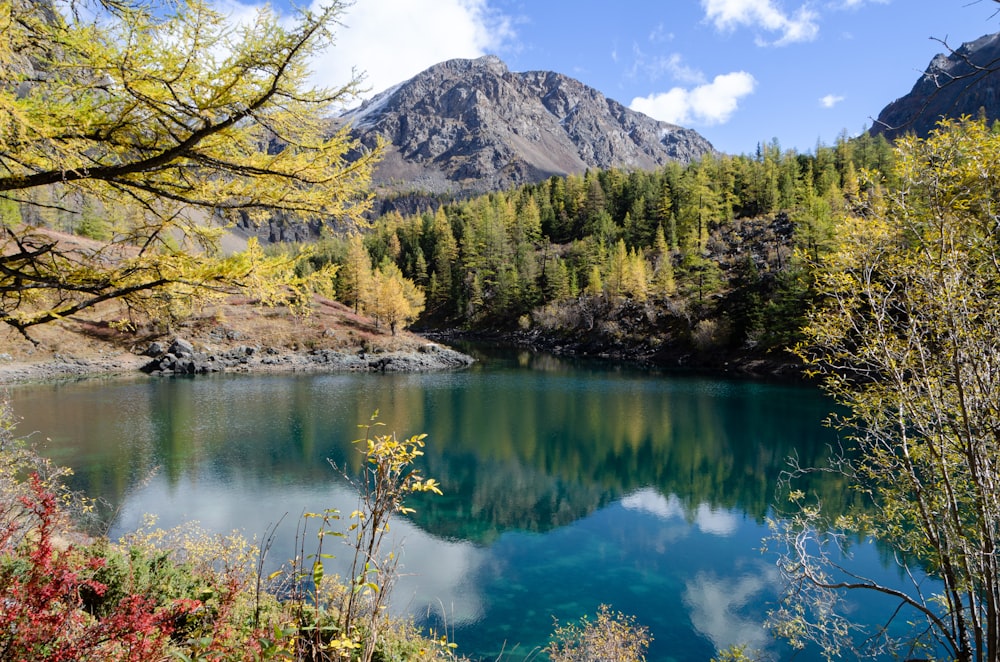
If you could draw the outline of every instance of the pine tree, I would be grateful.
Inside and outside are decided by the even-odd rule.
[[[718,197],[713,187],[710,175],[709,158],[707,157],[685,173],[684,186],[685,213],[682,217],[684,227],[678,230],[684,251],[700,251],[704,250],[708,237],[709,223],[718,218]]]
[[[422,249],[418,246],[416,250],[416,256],[414,262],[414,279],[418,284],[423,285],[427,284],[428,278],[427,263]]]
[[[585,291],[586,294],[592,296],[600,296],[604,294],[604,287],[600,267],[594,264],[589,273],[587,284]]]
[[[667,244],[662,225],[657,227],[654,240],[653,253],[653,276],[651,293],[658,298],[665,299],[673,295],[676,289],[672,259],[672,253]]]
[[[648,234],[649,230],[649,221],[646,216],[646,199],[642,196],[638,196],[632,203],[623,221],[624,233],[627,244],[633,247],[643,246],[648,245],[649,238]]]
[[[629,255],[624,240],[619,240],[610,253],[606,280],[604,285],[608,295],[612,300],[626,296],[629,283]]]
[[[544,270],[544,279],[543,296],[545,301],[553,301],[569,297],[571,292],[570,288],[569,275],[565,261],[558,257],[553,257],[546,260]]]
[[[635,249],[630,249],[628,256],[625,284],[626,293],[633,298],[639,301],[644,301],[648,298],[649,284],[649,271],[647,263],[641,252]]]
[[[458,246],[449,221],[443,208],[439,208],[434,216],[431,228],[431,240],[433,245],[432,264],[432,273],[436,278],[436,287],[431,299],[438,305],[446,302],[452,297],[454,282],[453,266],[458,256]]]

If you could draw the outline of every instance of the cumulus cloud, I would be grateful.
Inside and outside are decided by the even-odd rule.
[[[843,96],[831,94],[828,94],[820,99],[820,105],[825,108],[832,108],[845,99]]]
[[[317,65],[316,75],[325,84],[335,84],[349,76],[352,67],[366,72],[366,83],[376,92],[409,78],[432,65],[451,58],[472,58],[497,50],[512,33],[509,19],[492,12],[485,0],[359,0],[349,8],[342,21],[345,27],[338,31],[336,44]]]
[[[804,5],[793,13],[784,12],[773,0],[700,0],[706,16],[719,30],[730,31],[740,27],[750,27],[770,33],[779,33],[779,37],[771,42],[761,39],[757,40],[759,44],[781,46],[792,43],[810,41],[817,37],[819,30],[817,13]]]
[[[511,18],[490,8],[488,0],[359,0],[347,6],[335,35],[334,43],[313,61],[313,80],[320,86],[337,87],[347,82],[355,71],[365,75],[364,86],[376,93],[411,77],[436,63],[453,58],[475,58],[501,49],[514,38]],[[225,0],[233,17],[244,17],[252,5],[234,0]],[[318,10],[323,0],[313,0],[313,9]]]
[[[688,89],[676,87],[666,92],[633,99],[629,107],[654,118],[671,123],[685,125],[690,124],[709,125],[724,124],[738,108],[739,100],[752,93],[756,86],[756,79],[747,72],[740,71],[717,76],[710,82]]]

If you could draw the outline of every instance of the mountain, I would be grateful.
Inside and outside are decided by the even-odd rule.
[[[631,110],[575,79],[556,73],[544,71],[514,73],[495,55],[471,60],[459,59],[443,62],[378,95],[338,118],[340,122],[351,122],[355,137],[370,148],[381,135],[390,144],[375,174],[375,185],[382,190],[415,190],[463,195],[502,189],[559,175],[612,167],[653,169],[673,160],[687,162],[715,150],[698,132],[654,119]]]
[[[950,54],[939,54],[932,59],[926,70],[907,95],[889,104],[879,115],[870,132],[874,134],[884,134],[889,140],[905,133],[914,133],[922,138],[931,131],[941,117],[957,118],[963,115],[978,117],[981,113],[991,122],[1000,118],[1000,58],[1000,33],[984,36],[974,41],[966,43]]]

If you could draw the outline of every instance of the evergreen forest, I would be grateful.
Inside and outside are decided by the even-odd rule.
[[[811,301],[809,271],[836,238],[839,220],[860,213],[891,184],[892,147],[882,137],[841,135],[834,146],[818,145],[813,155],[782,149],[777,141],[760,144],[753,155],[712,154],[686,166],[674,162],[657,171],[593,170],[464,200],[441,201],[435,208],[407,216],[394,210],[377,218],[364,235],[321,239],[305,270],[338,264],[336,292],[341,300],[392,325],[401,317],[377,284],[400,276],[424,296],[410,295],[407,317],[422,331],[456,330],[577,352],[661,361],[690,360],[696,363],[772,355],[782,361],[783,349],[794,344]]]

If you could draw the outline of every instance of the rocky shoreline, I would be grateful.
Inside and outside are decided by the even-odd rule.
[[[320,370],[343,372],[420,372],[466,368],[474,362],[471,357],[433,342],[429,342],[407,351],[360,350],[353,352],[330,349],[315,349],[307,351],[282,351],[272,347],[241,345],[216,353],[198,352],[190,342],[177,337],[168,347],[158,342],[151,343],[143,354],[150,359],[140,369],[145,373],[155,376],[206,374],[217,372],[299,371]]]
[[[413,349],[388,351],[379,349],[350,351],[329,349],[291,350],[269,346],[241,345],[214,352],[196,351],[193,344],[181,338],[176,338],[168,345],[154,341],[140,354],[123,352],[84,358],[57,354],[45,360],[33,361],[15,361],[8,355],[0,354],[0,385],[98,377],[113,377],[145,374],[156,377],[218,373],[301,372],[415,372],[454,370],[466,368],[474,362],[473,358],[437,343],[428,342]]]
[[[472,357],[448,347],[451,343],[471,340],[563,356],[589,357],[626,362],[668,372],[701,373],[733,378],[789,382],[805,382],[802,365],[788,355],[758,354],[751,352],[697,352],[693,348],[671,344],[657,346],[640,338],[611,340],[598,334],[565,335],[545,334],[536,330],[508,332],[430,331],[391,336],[365,326],[366,320],[350,318],[349,311],[317,319],[313,329],[298,322],[283,333],[275,333],[258,314],[241,319],[236,312],[228,311],[226,323],[192,324],[169,335],[98,342],[81,335],[64,335],[39,348],[15,350],[14,343],[7,341],[0,352],[0,384],[146,375],[157,377],[220,373],[301,372],[418,372],[465,369],[475,361]]]
[[[59,352],[32,360],[18,359],[0,352],[0,385],[90,378],[150,375],[156,377],[229,373],[303,372],[373,372],[396,373],[461,370],[473,364],[475,359],[445,345],[454,340],[483,341],[563,356],[590,357],[631,362],[654,369],[700,373],[768,381],[804,382],[801,364],[783,357],[767,357],[744,354],[703,356],[690,352],[651,352],[644,348],[596,344],[528,333],[429,333],[403,346],[392,349],[371,344],[360,347],[298,349],[262,344],[231,344],[212,348],[177,337],[170,341],[152,341],[143,349],[90,352],[82,356]]]

